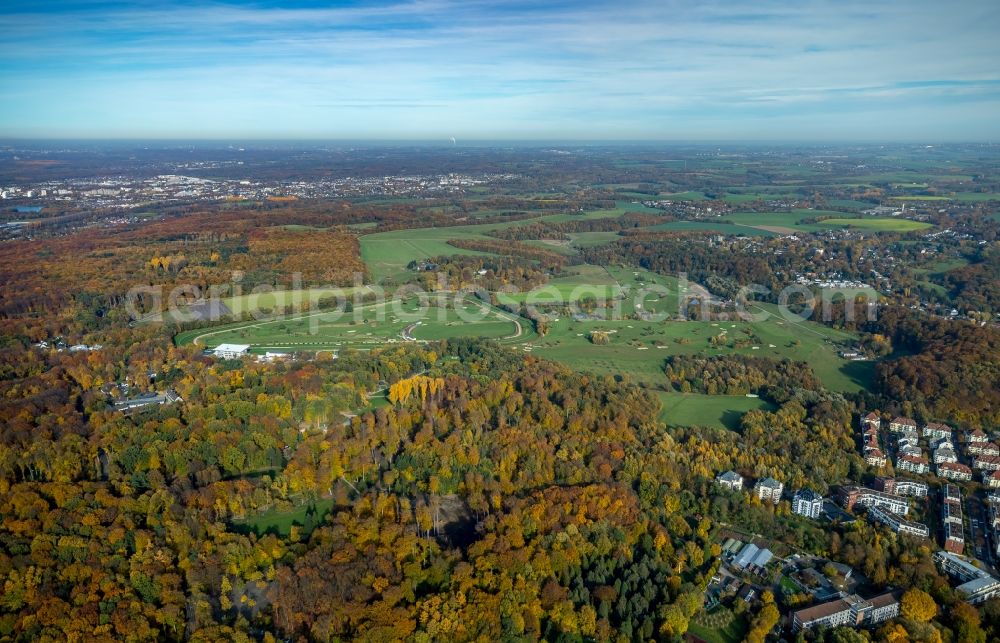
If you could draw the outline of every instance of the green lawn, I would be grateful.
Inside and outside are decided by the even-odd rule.
[[[855,336],[809,321],[793,322],[775,315],[765,320],[721,322],[693,321],[653,321],[620,320],[614,321],[592,320],[580,321],[563,317],[551,321],[548,335],[526,344],[526,349],[538,355],[564,363],[576,370],[626,375],[637,382],[651,386],[659,386],[665,382],[662,367],[666,357],[675,354],[691,354],[708,355],[739,354],[806,361],[811,364],[824,385],[834,391],[858,391],[870,382],[873,366],[871,362],[852,362],[841,359],[837,351],[854,342]],[[727,346],[713,347],[708,340],[719,333],[737,339],[752,339],[750,345],[743,347]],[[588,337],[591,330],[607,331],[611,337],[609,345],[594,345]],[[776,308],[761,306],[771,314]]]
[[[333,297],[341,297],[346,300],[351,299],[357,294],[363,295],[371,290],[366,286],[360,287],[326,288],[309,288],[293,290],[276,290],[269,292],[259,292],[226,297],[222,300],[234,314],[238,315],[244,312],[272,311],[279,306],[292,306],[306,302],[314,304],[321,299]]]
[[[750,627],[745,615],[735,616],[729,609],[720,607],[707,614],[703,613],[696,614],[689,624],[689,633],[709,643],[741,643]]]
[[[657,393],[662,405],[660,419],[670,426],[706,426],[737,430],[742,414],[748,411],[757,409],[774,410],[772,405],[762,399],[743,396],[688,394],[661,391]]]
[[[779,585],[783,592],[788,595],[799,593],[801,589],[798,585],[787,576],[782,575],[779,581]]]
[[[593,297],[599,299],[607,299],[619,297],[622,293],[618,283],[608,270],[602,267],[585,264],[568,268],[565,275],[551,279],[544,285],[527,292],[520,293],[498,294],[498,299],[502,304],[527,302],[542,305],[574,302],[587,297]]]
[[[320,499],[314,502],[304,503],[292,510],[282,512],[273,510],[251,516],[245,519],[234,521],[234,525],[246,527],[254,532],[259,536],[271,532],[275,533],[283,537],[288,537],[293,523],[303,527],[306,522],[306,514],[310,507],[315,507],[314,526],[322,523],[326,515],[333,506],[333,499]]]

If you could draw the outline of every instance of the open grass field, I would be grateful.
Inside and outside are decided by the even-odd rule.
[[[406,274],[406,266],[412,261],[419,261],[435,256],[460,254],[471,255],[482,255],[486,253],[468,250],[461,250],[446,243],[450,239],[488,239],[483,233],[496,227],[492,225],[475,225],[461,227],[400,230],[361,236],[360,241],[362,259],[368,268],[373,283],[382,283],[388,278],[398,278]]]
[[[570,214],[557,214],[541,216],[537,218],[510,222],[438,228],[422,228],[408,229],[364,235],[360,237],[361,256],[369,270],[372,283],[382,283],[385,279],[403,277],[406,273],[406,266],[411,262],[444,255],[481,255],[485,253],[460,249],[446,243],[451,239],[495,239],[486,235],[489,231],[525,225],[542,221],[555,222],[616,217],[632,211],[660,212],[637,203],[617,200],[615,208]]]
[[[952,198],[957,201],[972,202],[982,202],[994,200],[1000,201],[1000,194],[990,193],[968,192],[959,192],[952,195]]]
[[[772,405],[762,399],[739,396],[688,394],[661,391],[657,393],[662,406],[659,418],[669,426],[708,426],[737,431],[743,413],[756,409],[773,410]]]
[[[546,284],[528,292],[504,294],[498,293],[498,301],[503,304],[513,304],[527,302],[541,305],[576,302],[584,298],[608,299],[620,297],[623,292],[617,281],[608,270],[602,267],[585,264],[568,268],[565,275],[552,279]]]
[[[223,343],[249,344],[254,352],[263,352],[269,349],[298,350],[336,350],[342,348],[368,349],[408,341],[432,341],[455,337],[476,337],[498,339],[526,336],[526,329],[519,318],[469,298],[443,306],[422,308],[419,301],[414,297],[359,307],[349,313],[336,311],[315,313],[288,318],[239,323],[209,330],[191,331],[177,335],[177,343],[194,343],[210,348]]]
[[[963,257],[951,257],[949,258],[933,262],[925,267],[913,268],[912,271],[917,274],[922,274],[939,275],[945,272],[963,267],[969,265],[969,260]]]
[[[235,315],[245,311],[273,311],[276,307],[291,306],[307,302],[314,304],[321,299],[339,296],[345,298],[351,298],[357,294],[362,295],[371,289],[366,286],[359,287],[329,288],[311,288],[292,290],[276,290],[269,292],[248,293],[221,299]]]
[[[662,368],[665,357],[675,354],[722,355],[737,354],[808,361],[826,387],[836,391],[857,391],[868,385],[874,368],[871,362],[851,362],[840,358],[838,351],[854,341],[854,335],[808,321],[793,322],[778,316],[774,307],[761,306],[759,310],[773,316],[759,321],[694,321],[580,320],[565,318],[552,321],[547,336],[523,343],[522,350],[567,364],[576,370],[608,374],[622,374],[643,385],[658,386],[664,383]],[[609,333],[611,341],[606,345],[596,345],[589,340],[589,333],[596,330]],[[710,339],[722,334],[727,342],[713,347]]]
[[[845,213],[836,211],[801,209],[794,209],[787,212],[746,212],[727,215],[722,218],[735,224],[785,234],[791,234],[799,231],[808,232],[815,232],[823,229],[823,225],[808,223],[798,223],[804,219],[825,216],[843,217]]]
[[[325,516],[333,506],[333,499],[320,499],[314,502],[301,504],[291,511],[269,511],[253,515],[243,520],[232,521],[238,527],[245,527],[260,536],[269,533],[274,533],[284,537],[288,536],[293,525],[304,526],[307,521],[306,515],[310,507],[314,508],[315,514],[313,525],[322,525]]]
[[[680,301],[692,296],[698,296],[703,292],[697,284],[681,284],[676,277],[658,274],[650,271],[628,267],[610,266],[606,270],[623,294],[621,305],[621,314],[646,313],[653,315],[674,315],[681,312]]]

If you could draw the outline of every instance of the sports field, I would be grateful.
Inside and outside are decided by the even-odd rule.
[[[212,347],[222,343],[249,344],[252,352],[261,353],[268,350],[307,351],[374,348],[404,342],[432,341],[458,337],[492,338],[523,352],[559,361],[576,370],[623,376],[644,386],[658,388],[664,385],[663,364],[668,356],[678,354],[720,355],[739,354],[807,361],[828,388],[837,391],[857,391],[869,383],[874,365],[866,362],[849,362],[839,358],[839,351],[855,342],[854,336],[813,322],[782,318],[775,307],[763,305],[755,310],[769,315],[753,321],[678,321],[685,300],[710,296],[698,284],[680,283],[678,279],[631,267],[582,265],[568,265],[562,274],[530,293],[498,294],[500,304],[537,303],[548,319],[546,336],[538,337],[530,321],[467,296],[458,299],[458,305],[424,308],[414,296],[355,307],[351,313],[315,312],[282,319],[267,319],[181,333],[176,341]],[[538,222],[621,216],[624,212],[645,208],[637,203],[618,202],[615,208],[575,214],[554,214],[527,220],[495,224],[401,230],[361,236],[361,251],[374,281],[413,276],[406,266],[411,262],[439,255],[478,254],[449,245],[449,239],[495,239],[485,234],[491,230]],[[873,229],[918,223],[901,219],[850,219],[843,215],[815,224],[798,224],[802,218],[835,214],[831,211],[799,210],[783,213],[738,213],[713,221],[670,222],[653,229],[716,229],[730,233],[768,235],[841,225],[866,225]],[[663,420],[672,425],[703,425],[733,428],[744,411],[768,406],[756,398],[662,393]],[[597,232],[574,235],[568,243],[532,242],[573,256],[580,246],[611,241],[617,233]],[[294,303],[294,291],[282,291],[257,297],[257,308],[265,310]],[[574,304],[589,299],[606,300],[615,312],[612,320],[605,320],[603,309],[582,311]],[[594,344],[589,337],[593,330],[608,333],[608,345]],[[254,302],[247,295],[227,300],[230,306],[246,307]],[[306,296],[312,301],[335,294],[320,289]]]
[[[215,329],[182,333],[176,338],[179,344],[192,342],[209,348],[225,343],[250,345],[253,352],[270,350],[335,350],[343,348],[369,349],[407,341],[432,341],[455,337],[474,337],[496,339],[513,339],[530,336],[530,331],[518,317],[491,307],[470,297],[455,301],[449,297],[442,305],[425,305],[415,297],[359,307],[350,312],[330,311],[279,319],[239,323]],[[429,301],[436,301],[436,296],[431,296]]]
[[[757,321],[674,321],[602,320],[559,318],[550,322],[550,330],[546,336],[522,343],[522,350],[564,363],[576,370],[621,375],[646,386],[657,386],[665,382],[662,370],[665,357],[676,354],[722,355],[733,354],[792,359],[809,363],[827,387],[836,391],[858,391],[870,381],[873,365],[868,362],[850,362],[839,357],[839,350],[855,341],[853,335],[809,321],[791,321],[778,314],[776,307],[762,305],[756,312],[767,313],[768,317]],[[596,345],[589,340],[591,331],[607,332],[611,341],[606,345]]]

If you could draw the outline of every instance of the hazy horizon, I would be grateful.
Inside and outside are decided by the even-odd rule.
[[[964,0],[946,5],[926,0],[879,3],[808,1],[791,6],[781,2],[555,2],[539,6],[523,2],[358,1],[329,6],[321,2],[180,3],[67,1],[6,8],[0,22],[5,38],[0,48],[0,137],[7,139],[370,141],[611,142],[911,143],[971,142],[1000,139],[999,4],[985,0]]]

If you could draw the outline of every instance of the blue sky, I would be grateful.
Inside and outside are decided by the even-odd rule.
[[[0,137],[29,137],[448,139],[837,140],[999,140],[1000,127],[1000,3],[994,0],[776,1],[731,2],[674,0],[598,2],[512,2],[428,0],[389,2],[93,2],[15,2],[0,10]]]

